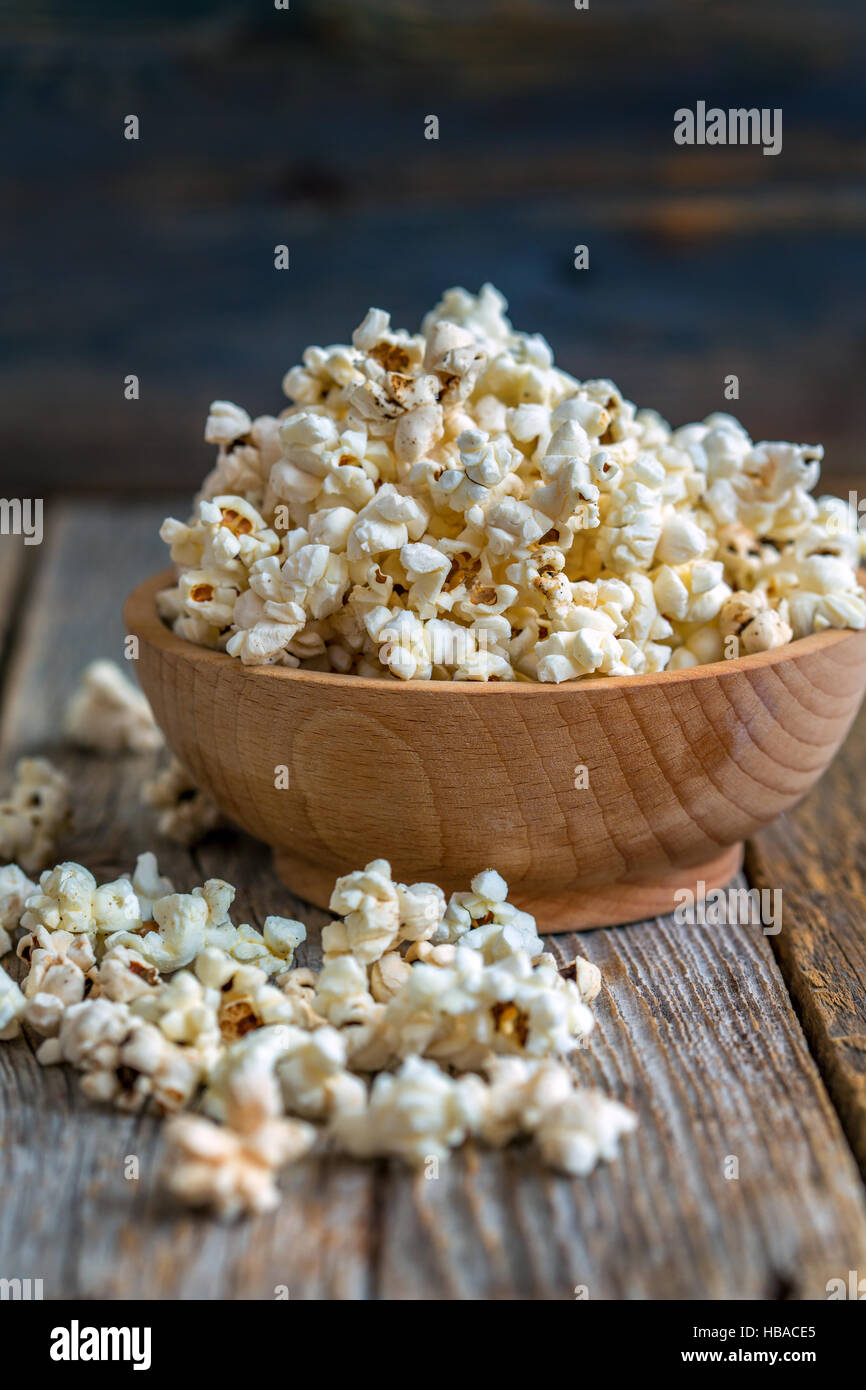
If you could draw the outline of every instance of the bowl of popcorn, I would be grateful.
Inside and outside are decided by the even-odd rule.
[[[280,416],[254,418],[226,400],[212,404],[204,436],[220,450],[187,522],[169,519],[160,528],[175,568],[140,585],[126,603],[127,630],[139,638],[138,678],[173,751],[229,817],[273,847],[280,876],[300,896],[326,907],[335,876],[383,855],[403,881],[436,881],[449,893],[490,863],[508,866],[513,902],[530,907],[543,931],[631,921],[671,909],[679,889],[722,886],[740,865],[743,840],[802,798],[832,759],[858,710],[866,684],[866,610],[856,509],[836,498],[814,495],[822,454],[820,446],[756,442],[726,413],[672,431],[656,412],[635,409],[609,380],[579,381],[556,366],[545,339],[513,330],[502,295],[488,285],[477,295],[450,289],[414,334],[392,329],[387,313],[372,308],[346,345],[310,348],[282,382],[290,403]]]

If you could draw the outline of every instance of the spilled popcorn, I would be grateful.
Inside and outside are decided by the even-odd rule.
[[[323,962],[319,972],[293,964],[307,930],[296,920],[269,915],[261,930],[232,920],[233,886],[214,878],[184,893],[160,873],[154,854],[145,853],[129,876],[100,884],[84,866],[67,861],[43,872],[36,885],[14,863],[0,869],[0,901],[6,949],[18,930],[17,954],[27,971],[20,985],[0,968],[0,1039],[12,1039],[25,1024],[41,1038],[36,1056],[43,1065],[66,1063],[79,1072],[85,1095],[129,1112],[149,1107],[173,1116],[168,1125],[168,1186],[181,1199],[226,1217],[268,1210],[278,1202],[277,1172],[319,1143],[360,1158],[389,1154],[415,1166],[442,1159],[469,1138],[499,1147],[522,1135],[532,1139],[545,1163],[576,1176],[616,1156],[619,1138],[637,1125],[633,1112],[599,1092],[579,1088],[565,1060],[593,1030],[591,1004],[601,988],[599,969],[581,957],[561,971],[538,937],[533,917],[508,903],[506,882],[493,869],[476,874],[469,890],[446,897],[436,885],[396,883],[385,859],[338,879],[329,905],[336,918],[322,930]]]
[[[167,764],[141,785],[141,802],[157,811],[157,828],[159,833],[175,843],[188,847],[197,844],[207,833],[223,824],[223,817],[216,805],[196,783],[182,763],[174,755],[170,755]]]
[[[554,681],[679,669],[781,646],[816,630],[866,625],[866,597],[856,578],[860,544],[855,511],[837,498],[811,496],[820,474],[821,446],[753,442],[735,419],[723,413],[673,431],[655,412],[635,409],[609,380],[578,381],[555,366],[545,339],[513,330],[501,294],[487,284],[477,296],[451,288],[424,320],[420,335],[392,329],[388,314],[372,308],[346,345],[310,348],[282,382],[291,404],[280,416],[253,418],[230,401],[213,402],[204,435],[220,451],[189,522],[167,519],[160,530],[178,570],[178,582],[159,596],[160,614],[183,637],[254,665],[265,663],[397,679]]]
[[[39,870],[51,859],[56,839],[70,825],[71,815],[68,778],[47,759],[24,757],[15,764],[10,790],[5,797],[0,797],[0,861],[12,861],[11,868],[19,865],[30,874]]]
[[[153,751],[163,746],[163,737],[155,722],[147,699],[112,661],[101,659],[89,664],[82,673],[77,686],[67,704],[64,717],[64,731],[71,740],[82,747],[109,753],[128,751],[138,753]]]

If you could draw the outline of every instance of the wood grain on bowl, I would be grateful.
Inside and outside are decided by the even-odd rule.
[[[396,879],[438,881],[447,892],[466,887],[480,867],[499,866],[513,887],[513,900],[530,908],[544,931],[613,924],[671,910],[677,889],[724,885],[740,866],[742,841],[796,803],[820,777],[847,733],[866,688],[866,632],[832,631],[816,634],[784,648],[689,670],[552,685],[392,681],[272,667],[249,668],[227,655],[195,646],[172,633],[156,615],[155,595],[172,580],[168,572],[140,584],[127,601],[124,621],[140,642],[139,679],[171,747],[230,818],[273,847],[279,872],[289,887],[318,906],[326,906],[335,877],[379,856],[390,859]]]

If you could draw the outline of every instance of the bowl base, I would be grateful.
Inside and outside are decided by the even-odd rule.
[[[683,889],[699,896],[701,883],[705,892],[726,886],[742,867],[743,843],[737,843],[701,865],[671,870],[634,881],[594,886],[583,891],[569,889],[556,893],[522,893],[517,886],[508,899],[534,916],[540,933],[577,931],[636,922],[671,913],[681,901]],[[326,911],[336,876],[333,870],[325,869],[282,850],[274,850],[274,865],[279,878],[296,896]]]

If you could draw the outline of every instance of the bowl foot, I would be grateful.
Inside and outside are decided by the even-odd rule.
[[[672,912],[683,898],[676,896],[686,889],[698,895],[701,882],[706,892],[726,886],[739,870],[743,859],[743,843],[738,843],[724,850],[716,857],[697,866],[669,870],[634,881],[594,886],[585,890],[569,889],[551,893],[522,892],[518,886],[508,897],[517,906],[533,914],[542,933],[576,931],[640,921]],[[284,851],[274,850],[274,865],[279,878],[296,896],[326,910],[336,877],[334,870],[320,867]],[[435,882],[435,873],[428,876]]]
[[[682,893],[686,889],[699,896],[701,883],[705,892],[725,887],[742,867],[744,847],[742,842],[729,847],[716,857],[697,866],[670,870],[630,882],[596,885],[584,890],[572,889],[546,894],[521,893],[519,886],[508,896],[511,902],[535,916],[540,933],[578,931],[637,922],[671,913],[683,902]]]

